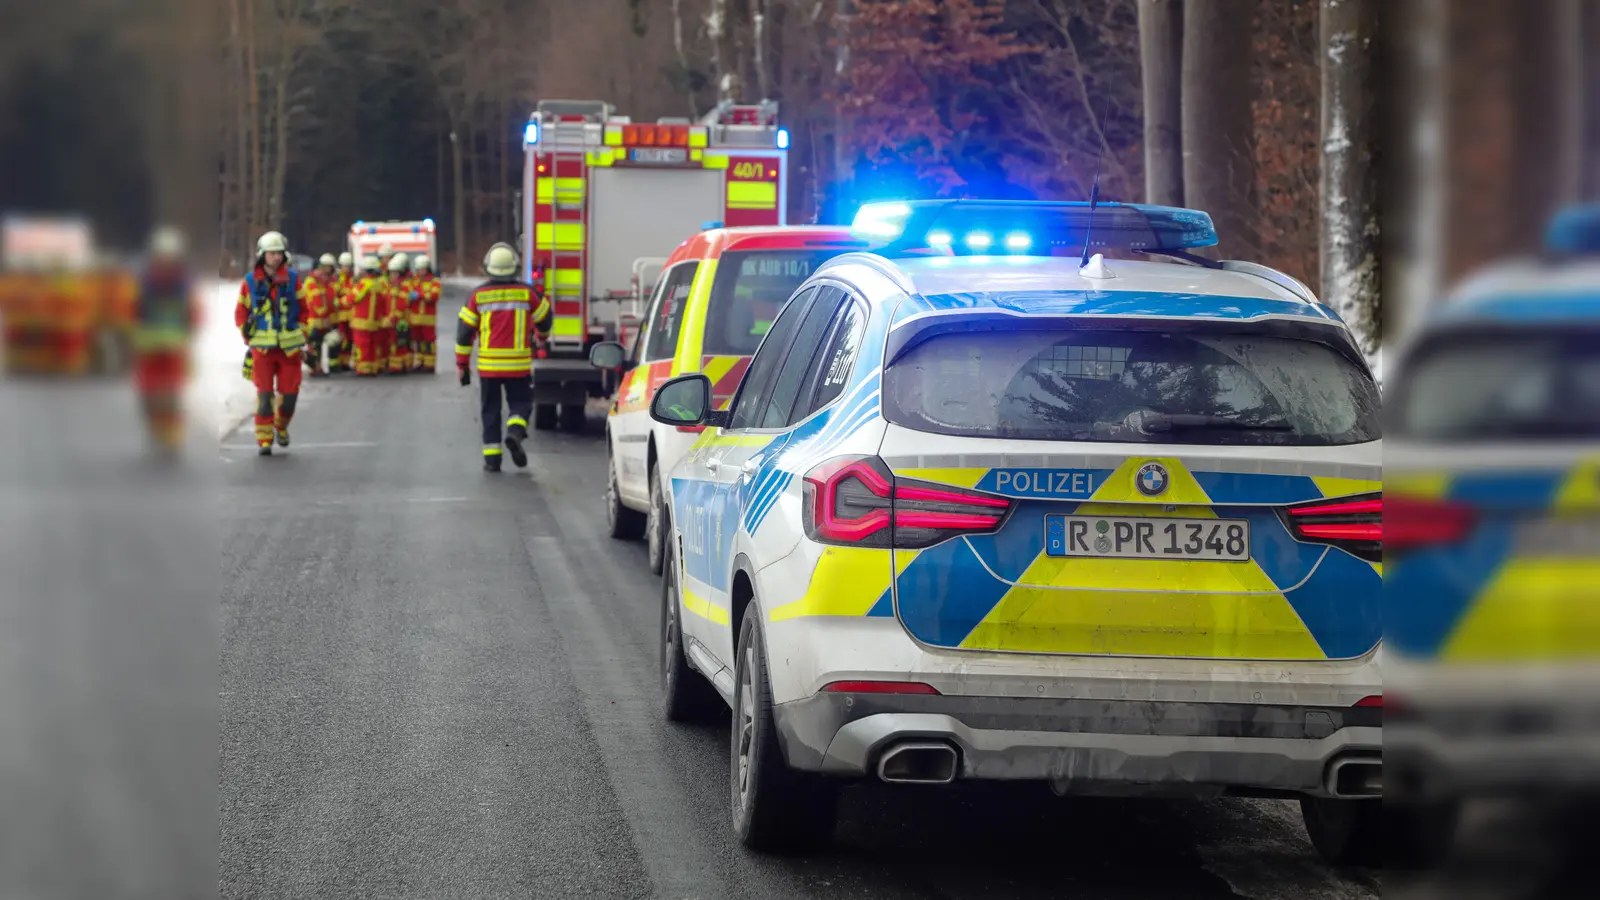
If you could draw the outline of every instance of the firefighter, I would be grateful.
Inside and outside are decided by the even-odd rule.
[[[510,245],[498,242],[487,252],[483,266],[490,280],[473,290],[458,317],[455,353],[460,384],[466,386],[471,384],[470,364],[476,346],[480,391],[484,471],[501,471],[501,397],[509,410],[504,443],[519,469],[528,463],[523,444],[527,437],[527,418],[532,408],[531,369],[534,343],[543,346],[553,322],[553,307],[530,285],[515,279],[519,257]]]
[[[412,266],[412,289],[410,313],[411,335],[414,371],[427,374],[436,374],[437,335],[436,330],[437,310],[442,294],[442,286],[437,276],[432,270],[431,260],[427,255],[419,254],[414,260]]]
[[[330,370],[336,372],[350,372],[353,349],[350,325],[350,312],[353,288],[355,283],[354,258],[351,252],[346,251],[339,254],[335,288],[336,307],[335,323],[340,339],[339,343],[330,353]]]
[[[247,274],[241,286],[235,320],[251,350],[253,379],[257,394],[255,429],[260,456],[271,456],[274,437],[279,446],[288,447],[290,442],[288,427],[294,415],[301,379],[301,355],[306,342],[304,328],[307,317],[301,294],[300,276],[287,264],[288,243],[283,235],[271,230],[258,239],[258,255],[253,270]]]
[[[385,330],[388,350],[387,373],[393,375],[408,374],[410,367],[409,300],[410,286],[408,257],[403,253],[397,253],[390,258],[387,267],[387,285],[390,298],[390,324]]]
[[[387,271],[390,262],[395,255],[395,251],[390,243],[386,242],[380,246],[377,256],[383,271]]]
[[[173,228],[160,228],[151,236],[149,261],[136,282],[133,330],[134,372],[135,383],[152,442],[163,456],[175,455],[182,447],[184,428],[182,401],[184,383],[188,375],[190,342],[198,321],[192,278],[183,260],[186,245],[182,235]]]
[[[337,310],[335,274],[336,260],[333,255],[324,253],[319,259],[316,268],[305,277],[302,290],[306,310],[309,331],[307,345],[304,355],[306,365],[314,377],[328,374],[322,364],[322,353],[324,338],[332,329]]]
[[[362,262],[363,273],[351,290],[351,323],[354,353],[354,368],[357,376],[370,377],[378,374],[380,362],[384,362],[380,356],[382,323],[386,315],[387,291],[381,272],[381,263],[376,255],[367,255]]]

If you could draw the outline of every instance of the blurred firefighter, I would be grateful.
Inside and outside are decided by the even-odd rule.
[[[553,310],[549,302],[530,285],[515,279],[519,256],[509,244],[497,243],[487,252],[483,266],[490,279],[473,290],[458,317],[455,353],[459,378],[463,387],[471,383],[470,367],[475,346],[479,374],[484,471],[501,471],[501,398],[508,409],[504,442],[517,466],[526,467],[527,459],[523,444],[527,437],[527,417],[532,411],[531,370],[534,344],[543,347],[553,323]]]
[[[389,265],[392,259],[395,255],[395,251],[390,243],[386,242],[380,246],[377,256],[381,267],[381,271],[387,271]]]
[[[433,270],[430,258],[425,254],[416,256],[412,266],[412,291],[409,317],[413,350],[412,363],[415,371],[428,374],[436,374],[437,336],[436,326],[438,305],[442,295],[442,285]]]
[[[335,288],[336,311],[335,324],[340,340],[337,346],[330,351],[330,372],[350,372],[353,347],[350,325],[352,296],[355,282],[354,259],[352,252],[346,251],[339,254]]]
[[[307,316],[301,291],[300,277],[287,264],[288,243],[282,234],[271,230],[258,239],[258,254],[253,270],[247,274],[241,286],[235,321],[251,350],[253,382],[257,393],[255,431],[260,456],[271,456],[274,438],[281,447],[290,446],[288,427],[294,415],[301,379],[301,354],[306,342],[304,327]]]
[[[358,376],[369,377],[379,374],[380,365],[386,365],[386,361],[381,355],[381,338],[383,323],[387,315],[387,289],[381,273],[381,265],[377,256],[369,255],[362,260],[362,274],[353,287],[350,295],[354,369]]]
[[[408,256],[403,253],[396,253],[387,264],[387,280],[390,299],[390,326],[386,329],[388,354],[387,373],[393,375],[408,374],[410,367],[410,326],[409,319],[410,285]]]
[[[174,455],[181,449],[184,434],[183,391],[189,368],[191,338],[199,322],[192,277],[183,259],[186,250],[184,238],[175,228],[158,228],[151,237],[148,263],[136,281],[132,337],[134,378],[151,441],[162,455]]]
[[[305,303],[308,329],[308,342],[303,354],[305,363],[314,377],[328,374],[322,363],[324,338],[334,330],[334,320],[337,314],[336,273],[336,260],[333,255],[324,253],[319,259],[317,266],[304,279],[302,294]]]

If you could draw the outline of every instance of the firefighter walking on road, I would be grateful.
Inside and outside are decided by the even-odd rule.
[[[271,456],[274,438],[280,447],[290,446],[288,427],[295,412],[301,380],[301,355],[306,343],[304,330],[306,319],[299,275],[287,264],[288,243],[282,234],[268,231],[258,241],[258,258],[241,285],[235,320],[251,350],[252,378],[257,394],[255,429],[260,456]]]
[[[387,363],[381,355],[382,326],[387,314],[387,286],[382,278],[379,258],[369,254],[362,261],[362,275],[355,283],[350,293],[351,315],[355,374],[363,378],[379,375],[379,366]]]
[[[459,315],[455,352],[460,383],[465,386],[471,383],[470,365],[476,349],[480,388],[483,466],[488,473],[501,471],[502,401],[508,409],[504,443],[517,467],[526,467],[527,417],[532,411],[531,369],[535,344],[544,344],[554,320],[550,303],[530,285],[515,279],[519,259],[512,246],[498,242],[487,252],[483,266],[490,279],[473,290]]]
[[[350,371],[353,352],[353,342],[350,324],[351,318],[351,307],[355,282],[354,258],[351,252],[346,251],[339,254],[335,288],[336,307],[335,324],[341,339],[336,348],[330,352],[330,370],[336,372]]]
[[[181,449],[184,435],[183,392],[189,369],[191,339],[198,323],[193,281],[184,261],[185,241],[179,232],[169,227],[156,230],[151,239],[149,261],[137,280],[133,319],[134,380],[152,443],[164,456],[173,456]]]
[[[388,262],[387,280],[390,299],[390,324],[386,331],[388,352],[387,373],[393,375],[407,374],[410,369],[410,330],[409,315],[410,285],[408,257],[403,253],[396,253]]]
[[[309,332],[307,346],[304,354],[306,364],[314,377],[328,374],[322,364],[324,338],[334,329],[334,322],[337,312],[336,275],[335,271],[336,259],[332,254],[323,254],[319,259],[317,267],[305,277],[302,293],[304,298]]]
[[[442,295],[442,286],[432,267],[430,258],[426,255],[418,255],[413,262],[412,289],[409,317],[413,350],[412,361],[414,372],[436,374],[437,339],[436,325],[438,305]]]

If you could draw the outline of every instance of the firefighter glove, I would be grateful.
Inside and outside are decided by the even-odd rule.
[[[461,386],[469,386],[471,383],[471,373],[469,368],[461,365],[458,369],[459,381]]]

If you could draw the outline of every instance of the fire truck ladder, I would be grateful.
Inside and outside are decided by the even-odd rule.
[[[545,286],[555,310],[551,341],[554,350],[583,351],[589,325],[586,319],[588,198],[587,193],[587,153],[600,143],[600,132],[610,111],[610,104],[579,101],[543,101],[537,106],[543,134],[540,141],[550,155],[550,171],[541,175],[537,182],[536,205],[550,209],[549,221],[538,221],[535,226],[535,247],[551,251],[551,265],[545,273]]]

